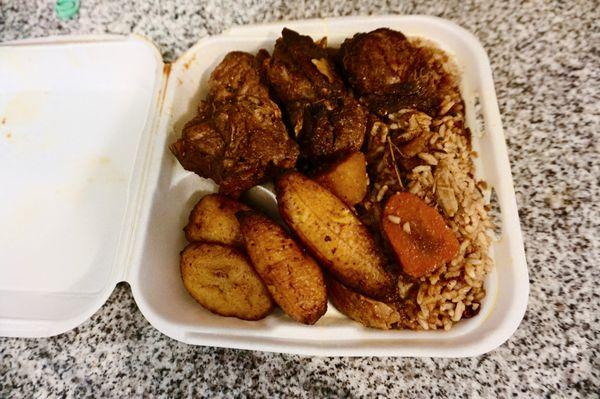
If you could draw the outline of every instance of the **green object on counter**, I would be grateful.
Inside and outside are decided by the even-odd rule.
[[[55,7],[55,11],[58,17],[62,20],[66,20],[70,19],[76,15],[79,9],[80,4],[79,0],[57,0]]]

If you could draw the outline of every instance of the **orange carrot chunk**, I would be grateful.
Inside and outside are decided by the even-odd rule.
[[[459,243],[455,235],[445,222],[441,215],[432,207],[416,196],[410,193],[403,192],[395,194],[387,200],[383,215],[383,229],[405,273],[413,277],[418,278],[429,274],[455,257],[459,249]]]

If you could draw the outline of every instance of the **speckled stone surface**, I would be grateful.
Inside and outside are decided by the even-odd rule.
[[[0,41],[69,33],[138,33],[148,36],[160,46],[166,59],[171,60],[203,36],[219,33],[232,25],[323,16],[396,13],[437,15],[455,21],[477,35],[490,55],[510,156],[530,272],[531,291],[528,309],[520,328],[508,342],[485,356],[466,359],[317,358],[188,346],[169,339],[150,326],[137,309],[127,285],[119,285],[104,307],[76,330],[50,339],[0,339],[0,397],[179,397],[183,396],[400,397],[598,397],[600,390],[600,244],[599,182],[600,178],[600,14],[597,1],[551,2],[493,1],[482,3],[470,0],[393,2],[377,0],[343,2],[339,1],[227,1],[157,0],[147,1],[81,0],[81,10],[77,19],[61,23],[54,15],[51,0],[0,0]]]

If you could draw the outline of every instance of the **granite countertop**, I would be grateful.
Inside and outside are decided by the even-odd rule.
[[[203,36],[216,34],[233,25],[325,16],[380,14],[428,14],[450,19],[475,33],[489,53],[508,146],[528,260],[531,288],[528,310],[516,334],[498,349],[479,357],[463,359],[319,358],[189,346],[168,338],[149,325],[139,311],[126,284],[120,284],[105,305],[91,319],[69,333],[47,339],[0,339],[0,397],[209,396],[357,396],[431,397],[442,396],[484,397],[597,396],[600,392],[600,266],[600,215],[598,206],[600,170],[600,31],[598,7],[594,0],[568,3],[541,0],[532,2],[455,0],[446,2],[412,0],[395,5],[385,0],[300,2],[244,0],[242,6],[233,1],[83,0],[78,18],[63,23],[56,19],[50,1],[6,1],[0,2],[0,41],[60,34],[117,33],[141,33],[159,44],[166,60],[172,60]]]

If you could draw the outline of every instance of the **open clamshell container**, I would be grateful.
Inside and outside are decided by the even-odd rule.
[[[529,288],[527,270],[510,168],[488,58],[475,36],[448,21],[425,16],[391,16],[308,20],[235,28],[221,35],[203,39],[171,65],[164,64],[154,44],[140,37],[104,36],[48,38],[0,44],[0,336],[45,337],[67,332],[85,321],[104,304],[118,282],[128,281],[141,312],[154,327],[172,338],[191,344],[317,355],[438,356],[451,357],[479,355],[501,345],[515,331],[525,312]],[[184,289],[179,272],[179,253],[185,244],[182,230],[192,206],[203,195],[218,189],[213,182],[183,170],[167,147],[177,138],[184,123],[194,115],[199,100],[205,96],[207,77],[228,51],[239,50],[254,52],[263,47],[271,50],[284,25],[315,38],[326,36],[334,47],[355,33],[386,27],[428,39],[452,55],[462,71],[462,89],[475,149],[481,154],[476,160],[477,173],[497,192],[501,236],[491,249],[495,267],[486,282],[487,294],[479,314],[454,326],[450,331],[382,331],[365,328],[340,314],[332,307],[314,327],[297,324],[279,311],[261,321],[251,322],[217,316],[200,307]],[[274,197],[255,189],[255,200],[273,206]]]

